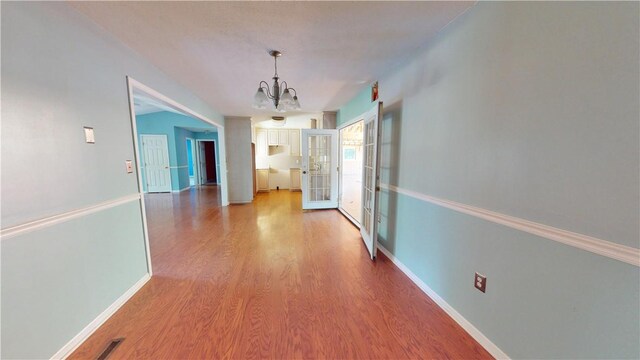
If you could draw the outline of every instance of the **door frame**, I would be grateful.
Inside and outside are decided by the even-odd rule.
[[[338,131],[338,157],[339,155],[338,164],[339,168],[338,181],[338,210],[350,221],[351,221],[359,230],[361,226],[360,222],[355,219],[341,206],[342,194],[342,187],[343,187],[341,174],[344,168],[343,165],[342,132],[342,130],[361,121],[364,121],[364,116],[369,112],[367,111],[336,127]]]
[[[339,137],[339,133],[337,129],[301,129],[301,148],[302,162],[301,166],[302,176],[301,182],[302,198],[302,204],[303,210],[322,209],[337,209],[338,205],[338,193],[339,177],[337,166],[338,168],[338,146],[337,142]],[[313,135],[330,135],[336,142],[335,146],[331,146],[331,158],[336,160],[332,163],[337,168],[331,168],[330,177],[331,175],[331,197],[335,196],[335,206],[325,206],[327,201],[323,204],[314,204],[305,208],[305,195],[309,196],[308,181],[308,176],[307,172],[310,171],[308,167],[308,133],[316,133]],[[305,156],[305,151],[307,152],[307,156]]]
[[[195,159],[196,153],[196,138],[186,137],[187,141],[191,140],[191,149],[192,159],[193,172],[194,180],[198,179],[197,178],[196,159],[196,157]],[[197,185],[197,181],[194,181],[194,185],[189,184],[189,188]],[[188,166],[190,164],[187,164],[187,168]]]
[[[166,147],[165,148],[166,158],[169,163],[169,145],[168,136],[165,134],[140,134],[140,139],[142,142],[141,150],[144,150],[145,145],[143,139],[146,137],[155,137],[159,136],[165,138],[165,143]],[[167,164],[167,169],[169,173],[169,187],[167,191],[158,191],[150,192],[148,184],[147,185],[146,193],[168,193],[172,192],[172,188],[171,181],[172,183],[171,168],[170,163]],[[141,169],[146,167],[141,166]],[[144,161],[144,158],[140,159]]]
[[[214,139],[196,139],[197,164],[198,163],[199,165],[200,158],[199,143],[204,142],[213,142],[214,150],[214,160],[215,164],[214,165],[216,169],[216,184],[220,185],[220,181],[219,168],[219,160],[218,151],[216,151],[216,140]],[[201,176],[199,166],[198,168],[198,178],[197,185],[202,185]]]
[[[126,76],[127,92],[129,103],[129,109],[132,133],[131,133],[133,144],[133,157],[137,172],[138,194],[140,198],[142,223],[142,228],[145,244],[148,275],[153,276],[149,238],[148,226],[145,203],[145,194],[143,193],[141,168],[140,165],[138,135],[134,99],[134,91],[143,93],[164,105],[202,121],[210,124],[216,127],[220,143],[219,150],[221,158],[225,160],[224,126],[211,119],[196,112],[176,101],[149,87],[129,76]],[[226,175],[220,177],[221,181],[221,206],[229,206],[226,173],[226,163],[220,163],[220,173]]]

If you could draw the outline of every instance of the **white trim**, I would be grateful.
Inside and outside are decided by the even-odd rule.
[[[381,184],[381,188],[389,190],[456,211],[538,236],[555,241],[600,255],[624,262],[635,266],[640,267],[640,249],[623,245],[609,241],[569,231],[511,216],[476,207],[438,198],[387,184]]]
[[[188,186],[182,189],[178,190],[172,190],[173,193],[179,193],[190,189],[191,188],[191,184],[190,186]]]
[[[209,123],[219,128],[223,127],[222,125],[192,110],[177,102],[153,89],[128,76],[127,77],[128,81],[132,86],[165,103],[171,107],[184,113],[188,114],[189,116],[197,118]]]
[[[382,245],[378,244],[378,249],[385,255],[417,286],[455,321],[496,359],[510,359],[505,353],[470,322],[459,313],[433,290],[397,258],[386,249]]]
[[[127,76],[127,88],[129,100],[129,106],[132,130],[132,135],[134,147],[134,157],[137,168],[138,182],[138,189],[140,196],[143,237],[144,236],[147,267],[149,275],[153,276],[149,238],[148,226],[147,221],[145,200],[144,200],[142,172],[141,162],[139,158],[140,150],[138,142],[137,120],[136,120],[133,90],[133,86],[136,81]]]
[[[341,212],[343,216],[347,218],[351,223],[359,229],[361,228],[361,227],[360,223],[353,218],[346,210],[341,207],[338,207],[337,210]]]
[[[3,240],[22,234],[30,232],[46,227],[54,225],[91,214],[117,206],[141,199],[141,194],[133,194],[130,195],[110,200],[82,208],[55,215],[37,220],[5,228],[0,231],[0,237]]]
[[[64,359],[70,355],[87,339],[101,326],[137,292],[149,281],[151,277],[149,274],[146,274],[112,304],[100,314],[79,333],[74,337],[57,352],[50,359]]]
[[[188,165],[184,165],[180,166],[170,166],[169,168],[173,169],[188,168]]]

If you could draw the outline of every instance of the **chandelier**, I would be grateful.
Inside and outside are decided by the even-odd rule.
[[[290,110],[299,110],[301,107],[295,89],[288,87],[288,84],[284,81],[279,82],[279,77],[277,71],[277,58],[282,55],[280,51],[273,50],[268,53],[274,58],[274,66],[275,72],[273,78],[273,84],[271,89],[266,81],[261,81],[258,89],[254,97],[254,102],[253,107],[257,109],[266,109],[272,101],[277,112],[284,112]]]

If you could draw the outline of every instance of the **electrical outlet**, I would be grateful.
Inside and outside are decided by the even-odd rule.
[[[484,293],[486,292],[486,276],[480,274],[476,272],[475,274],[474,285],[478,290]]]

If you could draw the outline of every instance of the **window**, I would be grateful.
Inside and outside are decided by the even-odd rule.
[[[356,160],[356,149],[352,148],[345,148],[343,154],[343,159],[346,160]]]

